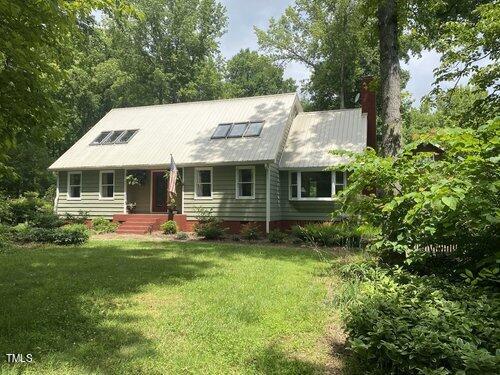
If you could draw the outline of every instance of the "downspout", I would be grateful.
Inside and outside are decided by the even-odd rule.
[[[181,214],[184,214],[184,181],[185,169],[183,166],[182,171],[181,189]]]
[[[59,171],[57,171],[56,174],[56,192],[54,202],[54,213],[57,214],[58,203],[59,197]]]
[[[270,164],[265,164],[266,174],[266,233],[268,234],[270,230]]]

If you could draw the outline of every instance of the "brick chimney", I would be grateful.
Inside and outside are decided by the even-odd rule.
[[[376,96],[375,92],[369,90],[369,85],[373,80],[373,76],[367,76],[362,78],[361,90],[360,94],[360,98],[362,113],[367,113],[367,146],[372,148],[377,149],[376,140]]]

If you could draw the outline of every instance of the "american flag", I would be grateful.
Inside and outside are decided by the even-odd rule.
[[[176,183],[178,171],[174,160],[172,154],[171,156],[170,171],[169,175],[168,188],[167,190],[170,195],[175,195],[176,193]]]

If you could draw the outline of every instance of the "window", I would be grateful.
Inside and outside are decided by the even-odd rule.
[[[345,188],[346,184],[346,173],[341,171],[330,172],[330,171],[294,171],[289,173],[289,199],[294,200],[330,200],[332,196],[337,194]]]
[[[112,171],[101,171],[100,174],[100,199],[113,199],[114,197],[114,172]]]
[[[346,184],[346,172],[340,171],[336,171],[335,174],[334,187],[335,185],[335,195],[336,195],[345,188]]]
[[[232,124],[228,123],[229,124],[219,124],[216,129],[213,135],[212,134],[212,139],[223,138],[225,138],[227,135],[230,129]]]
[[[128,130],[124,132],[123,133],[116,141],[115,143],[121,143],[119,144],[128,143],[132,137],[136,134],[138,130],[136,129],[132,130]]]
[[[234,123],[227,137],[230,138],[242,137],[243,133],[244,134],[247,127],[248,123]]]
[[[244,135],[246,137],[252,137],[259,136],[262,130],[263,126],[263,122],[250,122],[246,131]]]
[[[255,199],[255,167],[236,167],[236,199]]]
[[[212,199],[212,169],[210,168],[198,169],[198,167],[195,171],[195,199]]]
[[[81,199],[81,190],[82,176],[81,172],[69,172],[68,175],[68,189],[67,191],[68,199],[75,199],[77,200]]]
[[[112,131],[103,131],[105,132],[101,132],[94,140],[91,144],[94,145],[100,144],[111,132]]]
[[[107,144],[111,144],[115,142],[124,132],[123,130],[119,130],[117,131],[113,131],[107,138],[106,137],[102,143]]]
[[[300,190],[301,198],[330,198],[332,195],[332,189],[331,172],[321,171],[316,172],[301,172],[301,185]]]

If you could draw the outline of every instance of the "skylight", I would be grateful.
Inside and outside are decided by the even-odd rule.
[[[234,123],[228,135],[228,138],[231,138],[242,137],[247,127],[248,123]]]
[[[227,135],[232,125],[233,124],[228,123],[226,124],[219,124],[216,129],[212,136],[212,138],[225,138]]]
[[[111,132],[109,131],[103,131],[105,132],[101,132],[94,140],[91,144],[94,145],[100,144]]]
[[[101,132],[94,140],[91,144],[92,145],[117,144],[124,144],[129,142],[130,140],[138,131],[136,128],[131,130],[127,130],[105,131]]]
[[[264,123],[261,121],[257,122],[250,122],[246,131],[244,135],[246,137],[252,137],[259,136],[262,130],[263,126]]]
[[[231,138],[252,137],[256,137],[260,136],[264,123],[264,121],[249,121],[247,122],[223,123],[218,125],[211,138],[214,139]]]
[[[111,144],[115,142],[124,132],[123,130],[119,130],[117,131],[113,131],[107,138],[106,137],[102,143],[109,144]]]

